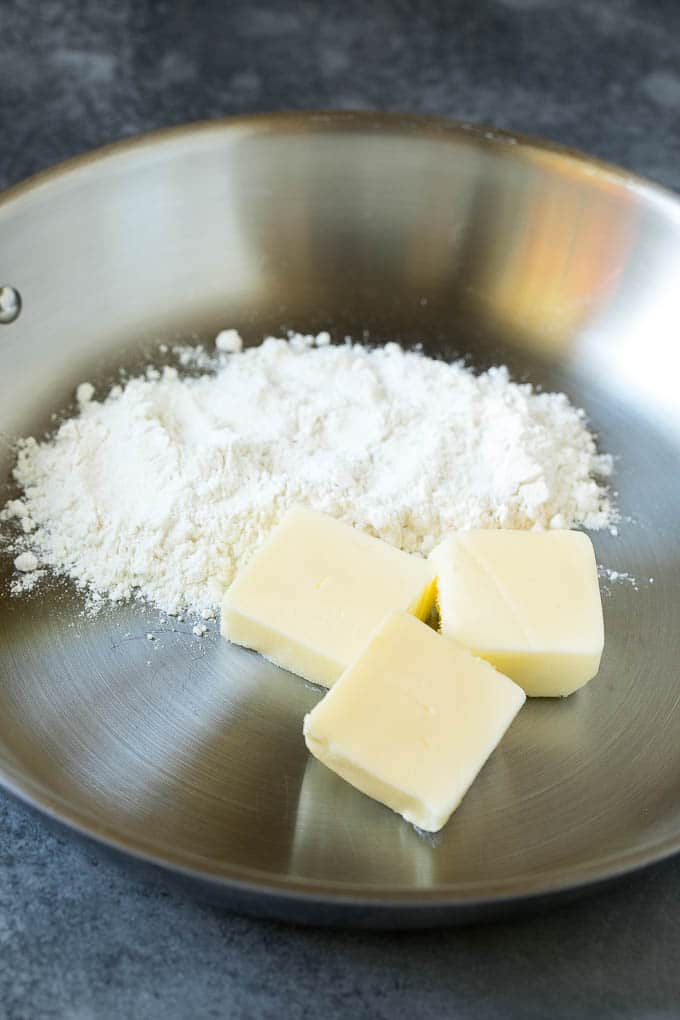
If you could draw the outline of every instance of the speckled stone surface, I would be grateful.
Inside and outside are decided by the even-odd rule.
[[[483,0],[427,2],[246,3],[211,0],[196,3],[0,0],[0,187],[95,145],[164,125],[226,114],[285,108],[379,108],[439,113],[546,136],[600,155],[680,190],[680,4],[675,0]],[[0,794],[0,1016],[2,1020],[241,1017],[405,1018],[454,1016],[475,1018],[678,1017],[680,1007],[680,860],[666,862],[591,898],[538,917],[443,932],[392,935],[305,930],[216,912],[121,867],[54,833],[40,820]]]
[[[126,0],[111,3],[50,0],[2,0],[0,7],[0,184],[4,185],[80,151],[159,126],[207,117],[261,110],[308,108],[377,108],[439,113],[546,136],[617,162],[680,189],[680,5],[674,0],[444,0],[414,3],[409,0],[346,0],[334,3],[203,0],[198,4]]]

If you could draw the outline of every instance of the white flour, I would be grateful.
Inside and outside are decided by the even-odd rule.
[[[292,504],[304,504],[329,513],[408,551],[425,554],[451,529],[477,527],[536,528],[610,525],[614,514],[601,480],[611,472],[610,458],[598,454],[582,412],[572,407],[564,394],[536,394],[529,385],[512,384],[504,367],[477,376],[460,364],[446,364],[390,344],[372,351],[360,345],[329,346],[328,336],[265,340],[261,346],[240,351],[240,337],[230,332],[221,336],[216,371],[182,379],[174,368],[155,369],[112,389],[104,401],[95,401],[89,383],[78,386],[79,415],[64,422],[52,438],[41,443],[32,438],[20,441],[15,476],[24,496],[6,506],[1,517],[14,522],[13,552],[34,554],[36,567],[69,576],[90,592],[118,600],[135,595],[172,614],[184,609],[209,617],[236,572]],[[205,367],[211,359],[204,353],[179,359],[184,365]],[[17,588],[26,588],[31,575],[17,576]]]

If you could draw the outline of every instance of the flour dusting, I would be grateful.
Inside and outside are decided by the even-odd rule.
[[[211,619],[234,575],[292,505],[310,505],[410,552],[425,555],[451,530],[463,528],[608,528],[617,519],[605,486],[612,459],[599,453],[582,411],[573,407],[564,394],[536,393],[530,385],[513,383],[503,366],[477,375],[461,363],[446,364],[392,343],[373,349],[357,344],[331,345],[329,333],[273,339],[243,350],[236,331],[221,333],[214,355],[203,348],[177,348],[178,364],[192,374],[182,376],[175,367],[155,368],[115,386],[102,401],[87,381],[77,388],[78,412],[44,442],[31,437],[19,441],[14,475],[22,494],[0,512],[11,533],[10,548],[22,561],[14,582],[18,591],[48,571],[71,578],[96,599],[124,600],[135,596],[173,614],[184,610]]]

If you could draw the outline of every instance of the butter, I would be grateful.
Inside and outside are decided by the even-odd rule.
[[[438,599],[442,634],[450,636],[512,678],[529,696],[566,696],[584,685],[598,672],[604,643],[603,618],[595,558],[591,540],[582,532],[563,530],[536,532],[493,530],[477,530],[455,533],[433,550],[430,557],[438,576]]]
[[[426,619],[432,609],[435,592],[433,567],[427,560],[412,556],[324,514],[305,509],[291,510],[230,586],[222,604],[221,631],[228,640],[257,650],[275,663],[315,683],[330,687],[357,655],[378,623],[392,610],[404,610]]]
[[[343,674],[333,688],[305,718],[303,730],[308,749],[321,762],[368,796],[375,798],[423,830],[436,832],[445,824],[526,699],[521,689],[505,676],[409,614],[398,612],[390,614],[376,629],[356,661]]]

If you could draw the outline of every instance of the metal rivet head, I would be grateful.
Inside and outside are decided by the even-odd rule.
[[[18,317],[20,313],[22,304],[19,292],[13,287],[6,285],[0,285],[0,324],[8,324],[14,322]]]

